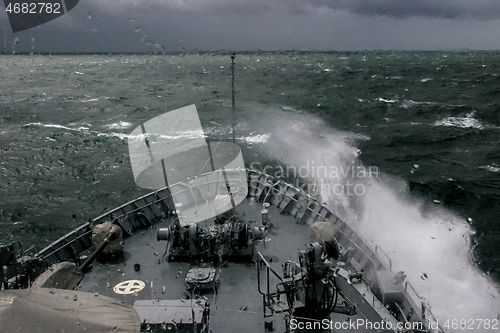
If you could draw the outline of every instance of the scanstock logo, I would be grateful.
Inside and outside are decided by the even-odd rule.
[[[12,30],[14,33],[32,28],[53,20],[65,14],[74,8],[78,4],[79,0],[4,0],[4,2]]]
[[[201,222],[231,210],[246,198],[248,191],[246,171],[241,150],[238,145],[229,142],[215,141],[210,142],[205,135],[195,105],[191,105],[165,113],[147,121],[134,129],[129,136],[128,143],[130,157],[134,178],[137,185],[143,188],[156,190],[168,187],[168,194],[169,205],[173,207],[181,225]]]

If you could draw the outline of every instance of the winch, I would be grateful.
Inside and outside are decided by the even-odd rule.
[[[186,276],[185,281],[187,284],[187,290],[205,290],[216,289],[218,281],[216,272],[215,268],[208,267],[206,268],[193,268],[189,270]]]

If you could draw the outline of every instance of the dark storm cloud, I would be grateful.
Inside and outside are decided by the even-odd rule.
[[[174,0],[154,0],[144,1],[127,0],[117,2],[95,1],[93,5],[111,8],[121,8],[117,11],[111,9],[110,13],[115,13],[123,10],[154,13],[159,10],[171,10],[186,13],[199,13],[216,17],[227,15],[249,16],[270,13],[275,13],[293,15],[311,14],[326,10],[345,11],[363,16],[383,16],[395,18],[408,18],[412,17],[456,19],[495,19],[500,18],[500,0],[212,0],[196,1]]]
[[[200,1],[170,0],[148,0],[139,2],[134,0],[126,0],[117,2],[94,1],[93,5],[98,7],[110,9],[110,13],[120,13],[124,11],[130,12],[134,11],[139,13],[144,12],[154,13],[157,10],[169,10],[187,13],[192,12],[208,15],[238,15],[243,16],[274,12],[278,12],[284,14],[304,14],[316,9],[316,4],[311,3],[307,0],[208,0]]]
[[[1,30],[0,52],[145,52],[213,50],[277,50],[292,49],[313,50],[361,50],[384,49],[398,50],[459,49],[500,49],[500,41],[497,37],[500,19],[500,0],[205,0],[201,1],[187,0],[85,0],[69,13],[57,19],[32,29],[12,34],[5,11],[0,11],[0,23]]]
[[[500,0],[309,0],[315,5],[321,7],[321,6],[337,10],[344,10],[361,15],[372,16],[384,16],[398,18],[420,17],[429,18],[445,18],[449,19],[462,18],[485,19],[491,19],[500,18]]]
[[[202,10],[214,13],[219,13],[245,15],[258,14],[264,12],[277,11],[282,13],[297,14],[311,13],[320,9],[343,10],[365,16],[384,16],[396,18],[420,17],[427,18],[442,18],[453,19],[458,18],[491,19],[500,18],[500,0],[271,0],[207,0],[195,3],[181,0],[155,0],[151,2],[175,8],[186,10]]]

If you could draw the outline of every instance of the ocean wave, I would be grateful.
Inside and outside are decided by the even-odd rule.
[[[47,128],[53,128],[70,131],[79,132],[88,135],[95,135],[101,137],[115,137],[119,138],[123,140],[134,139],[140,139],[136,136],[133,136],[129,134],[122,133],[116,132],[112,132],[106,133],[93,130],[90,130],[91,125],[87,123],[80,124],[72,123],[69,125],[81,125],[77,127],[70,127],[57,124],[45,124],[38,122],[29,123],[22,126],[22,128],[30,127],[35,126],[39,126]],[[124,122],[123,121],[124,125],[129,123]],[[88,126],[80,126],[84,124]],[[55,140],[49,138],[51,141]]]
[[[132,124],[128,122],[122,121],[120,121],[117,123],[110,124],[103,126],[110,129],[122,129],[127,128],[131,126],[132,126]]]
[[[262,143],[266,143],[269,139],[271,135],[269,134],[260,134],[256,135],[252,135],[244,137],[245,142],[248,144]]]
[[[112,137],[116,137],[123,140],[134,140],[138,141],[143,140],[144,136],[143,134],[136,136],[131,135],[129,134],[112,132],[110,133],[100,133],[96,134],[99,136]]]
[[[494,164],[492,165],[479,166],[479,169],[481,169],[489,171],[493,173],[500,173],[500,167],[498,167],[498,166]]]
[[[88,99],[81,99],[78,101],[84,103],[97,101],[100,99],[98,98],[92,98]]]
[[[45,124],[38,122],[34,123],[29,123],[22,126],[23,128],[27,127],[36,126],[41,126],[49,128],[56,128],[74,131],[81,131],[79,132],[85,131],[89,131],[89,127],[82,126],[74,128],[61,125],[57,124]]]
[[[401,107],[406,109],[414,106],[423,105],[434,105],[439,103],[433,102],[416,102],[412,100],[404,100],[400,106]]]
[[[473,119],[473,114],[467,114],[466,117],[446,117],[433,123],[433,126],[449,126],[463,128],[470,128],[483,129],[491,127],[474,118]]]
[[[394,99],[385,99],[381,97],[380,97],[376,99],[376,101],[388,103],[395,103],[399,101],[400,100]]]

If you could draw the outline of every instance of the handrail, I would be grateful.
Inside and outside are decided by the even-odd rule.
[[[392,262],[389,256],[377,245],[376,244],[375,249],[376,254],[379,249],[380,251],[389,261],[389,267],[391,272],[392,270]]]
[[[137,208],[132,210],[128,212],[117,216],[112,219],[115,220],[124,217],[132,213],[134,213],[159,202],[161,202],[170,197],[172,196],[170,195],[165,197],[153,200],[151,203],[148,203],[142,206],[137,206]],[[138,198],[125,204],[105,213],[92,220],[92,222],[93,222],[97,221],[106,216],[111,214],[120,209],[132,203],[134,203],[143,198],[149,196],[149,193],[148,195]]]
[[[130,211],[126,213],[116,216],[113,220],[124,217],[132,213],[134,213],[159,202],[161,202],[175,195],[190,191],[192,190],[189,185],[182,182],[179,182],[155,191],[135,199],[101,215],[91,221],[96,221],[132,203],[134,203],[141,199],[147,198],[153,194],[158,195],[153,201]],[[164,197],[160,197],[157,193],[167,189],[171,191],[173,186],[174,185],[182,185],[186,188],[181,189],[174,193],[170,193],[170,194]],[[202,186],[212,184],[216,181],[209,181],[197,185]],[[225,170],[230,171],[240,172],[242,170],[236,169]],[[221,181],[218,179],[217,181]]]
[[[407,282],[406,280],[405,287],[405,292],[409,293],[408,292],[408,286],[410,287],[413,292],[417,297],[420,301],[422,301],[422,297],[417,293],[415,289],[408,280]]]
[[[266,187],[271,188],[271,192],[275,187],[276,185],[281,183],[285,184],[286,188],[290,188],[296,191],[294,195],[298,193],[300,193],[301,189],[297,188],[294,186],[286,183],[281,180],[277,180],[274,184],[270,184],[259,182],[258,183]],[[300,202],[299,201],[293,197],[289,195],[284,191],[278,189],[276,193],[283,195],[294,201],[296,203]],[[305,192],[305,197],[309,200],[311,199],[319,205],[322,206],[317,200],[309,194]],[[313,210],[308,206],[304,209],[310,211],[318,216],[323,217],[325,217],[324,216]],[[263,175],[264,174],[256,170],[249,170],[249,171],[257,173],[261,175]],[[272,177],[270,177],[270,176],[266,176],[266,180]],[[267,193],[264,202],[267,197],[268,197],[269,193]]]
[[[371,261],[374,265],[375,269],[377,266],[377,264],[372,257],[367,254],[363,249],[350,238],[349,237],[344,231],[338,228],[335,229],[345,236],[345,238],[349,240],[351,244],[355,246],[363,255],[367,257],[369,261]]]
[[[92,229],[86,231],[85,232],[73,239],[69,241],[67,241],[59,247],[55,249],[51,252],[47,254],[40,258],[42,261],[53,255],[61,250],[61,249],[71,245],[72,244],[78,241],[82,238],[92,233]],[[43,250],[38,253],[37,252],[37,257],[41,252],[42,254]],[[56,240],[55,242],[51,244],[51,245],[57,242]]]
[[[264,263],[277,278],[282,282],[283,282],[283,280],[279,275],[270,265],[266,260],[261,253],[257,251],[257,252],[261,259]]]
[[[126,218],[128,214],[134,213],[159,202],[162,202],[167,199],[174,195],[182,193],[190,190],[190,188],[184,184],[186,188],[166,196],[162,197],[158,196],[151,202],[125,213],[115,216],[112,220],[116,220],[120,218]],[[301,190],[281,180],[278,180],[272,184],[257,182],[266,187],[270,187],[276,190],[275,186],[278,184],[284,184],[286,188],[290,188],[297,192],[293,193],[295,195],[301,191]],[[98,220],[102,218],[111,213],[115,212],[131,203],[134,203],[151,195],[151,193],[143,196],[118,207],[111,211],[105,213],[98,217],[92,220],[93,222]],[[283,190],[278,189],[277,193],[285,196],[292,200],[296,203],[299,201],[293,197],[289,195]],[[156,196],[161,191],[167,189],[171,190],[171,185],[153,192]],[[317,200],[305,192],[305,197],[312,200],[321,206]],[[308,206],[305,208],[318,216],[323,217],[324,216],[313,210]],[[247,168],[248,172],[252,172],[261,175],[265,175],[261,171],[248,169]],[[206,185],[214,182],[207,182],[201,185]],[[273,177],[267,176],[266,174],[266,180]]]
[[[405,314],[403,310],[400,305],[396,302],[394,302],[394,304],[404,319],[405,323],[408,323],[408,319],[407,319]]]

